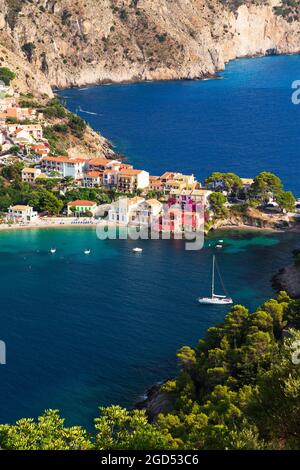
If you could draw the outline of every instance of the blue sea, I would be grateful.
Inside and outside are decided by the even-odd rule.
[[[100,406],[119,404],[132,407],[152,384],[176,374],[176,350],[185,344],[194,345],[210,326],[222,321],[227,307],[200,306],[195,299],[209,293],[212,257],[219,239],[223,239],[224,248],[218,251],[218,262],[228,291],[235,301],[253,309],[273,294],[270,279],[279,268],[291,262],[293,249],[299,246],[299,237],[293,233],[221,232],[209,236],[202,251],[186,251],[181,240],[146,240],[138,242],[127,240],[98,240],[94,228],[60,229],[0,232],[0,296],[1,300],[0,338],[7,345],[7,364],[0,367],[0,422],[12,422],[21,417],[36,417],[46,408],[60,409],[68,424],[81,424],[90,428]],[[298,129],[300,108],[290,103],[290,82],[298,77],[300,57],[275,57],[266,59],[240,60],[229,64],[221,79],[202,82],[171,82],[105,86],[62,91],[71,110],[77,108],[100,115],[84,113],[87,120],[114,142],[118,151],[126,152],[135,165],[160,175],[167,167],[194,173],[202,179],[212,170],[235,171],[243,176],[252,176],[262,170],[276,171],[290,189],[297,190],[300,168],[298,157],[299,139]],[[132,248],[137,245],[143,247],[143,254],[133,254]],[[52,245],[58,247],[55,255],[48,253]],[[83,253],[86,248],[92,249],[89,257]]]
[[[242,59],[230,62],[218,80],[196,81],[176,81],[100,86],[81,89],[64,90],[60,93],[72,111],[81,110],[77,113],[113,142],[117,151],[127,155],[137,168],[145,169],[158,176],[167,169],[195,174],[201,181],[213,171],[232,171],[243,177],[253,177],[261,171],[271,171],[280,176],[286,187],[300,197],[300,106],[292,104],[292,82],[300,79],[300,56],[277,56],[252,59]]]

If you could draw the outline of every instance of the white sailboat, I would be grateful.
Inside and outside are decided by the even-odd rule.
[[[211,297],[208,297],[198,298],[198,302],[202,304],[224,305],[228,305],[233,303],[233,300],[229,297],[225,295],[219,295],[215,294],[215,265],[216,263],[215,256],[213,256],[213,260],[212,281],[212,293]],[[222,285],[223,283],[221,277],[219,272],[218,272]],[[225,289],[223,285],[224,291]]]

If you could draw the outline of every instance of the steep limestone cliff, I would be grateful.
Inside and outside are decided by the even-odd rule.
[[[227,61],[236,57],[270,53],[275,51],[279,53],[297,53],[300,49],[300,22],[293,16],[293,21],[275,13],[274,6],[280,5],[280,0],[242,0],[244,4],[238,8],[234,8],[234,0],[125,0],[0,0],[0,34],[1,50],[0,63],[16,68],[20,79],[19,86],[30,86],[42,93],[51,93],[49,86],[62,87],[112,81],[195,78],[203,77],[223,68]]]

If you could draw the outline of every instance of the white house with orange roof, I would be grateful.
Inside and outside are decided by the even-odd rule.
[[[142,197],[138,197],[130,198],[125,197],[115,201],[111,204],[110,209],[108,213],[108,220],[113,223],[124,225],[127,225],[131,223],[134,223],[137,216],[137,212],[140,204],[146,200]]]
[[[16,135],[16,133],[22,130],[23,131],[27,132],[34,140],[38,141],[42,139],[43,137],[43,130],[41,125],[37,124],[8,124],[6,127],[8,131],[8,133],[12,136]]]
[[[162,211],[163,206],[161,202],[156,199],[148,199],[140,202],[136,211],[136,218],[135,222],[139,225],[147,226],[149,227],[158,223],[159,221],[159,217]]]
[[[138,190],[142,190],[149,187],[149,173],[143,170],[133,169],[125,169],[119,171],[118,178],[118,182],[117,189],[121,192],[134,193]]]
[[[74,179],[82,179],[84,172],[87,167],[87,160],[82,158],[72,158],[61,156],[63,157],[56,157],[49,156],[41,158],[41,168],[48,174],[56,172],[62,177],[70,177]]]
[[[103,177],[103,173],[101,172],[93,171],[89,171],[83,175],[83,179],[82,182],[84,187],[88,188],[92,188],[101,186]]]
[[[97,203],[92,201],[84,200],[76,200],[69,203],[68,202],[67,209],[68,215],[76,214],[79,215],[83,215],[86,213],[91,213],[94,215],[97,209]]]
[[[14,138],[13,139],[16,144],[25,145],[29,145],[33,143],[34,143],[34,139],[30,134],[30,133],[23,129],[17,129],[14,134]]]
[[[50,151],[50,147],[44,142],[41,143],[32,145],[30,149],[32,153],[33,153],[42,157],[45,156],[49,155]]]
[[[38,217],[38,213],[37,212],[33,210],[33,207],[26,205],[17,205],[13,206],[9,206],[7,218],[8,220],[13,222],[18,223],[30,222],[34,220]]]

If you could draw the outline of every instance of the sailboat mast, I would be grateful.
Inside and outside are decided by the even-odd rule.
[[[212,297],[214,297],[214,288],[215,272],[215,256],[213,256],[213,262],[212,277]]]

